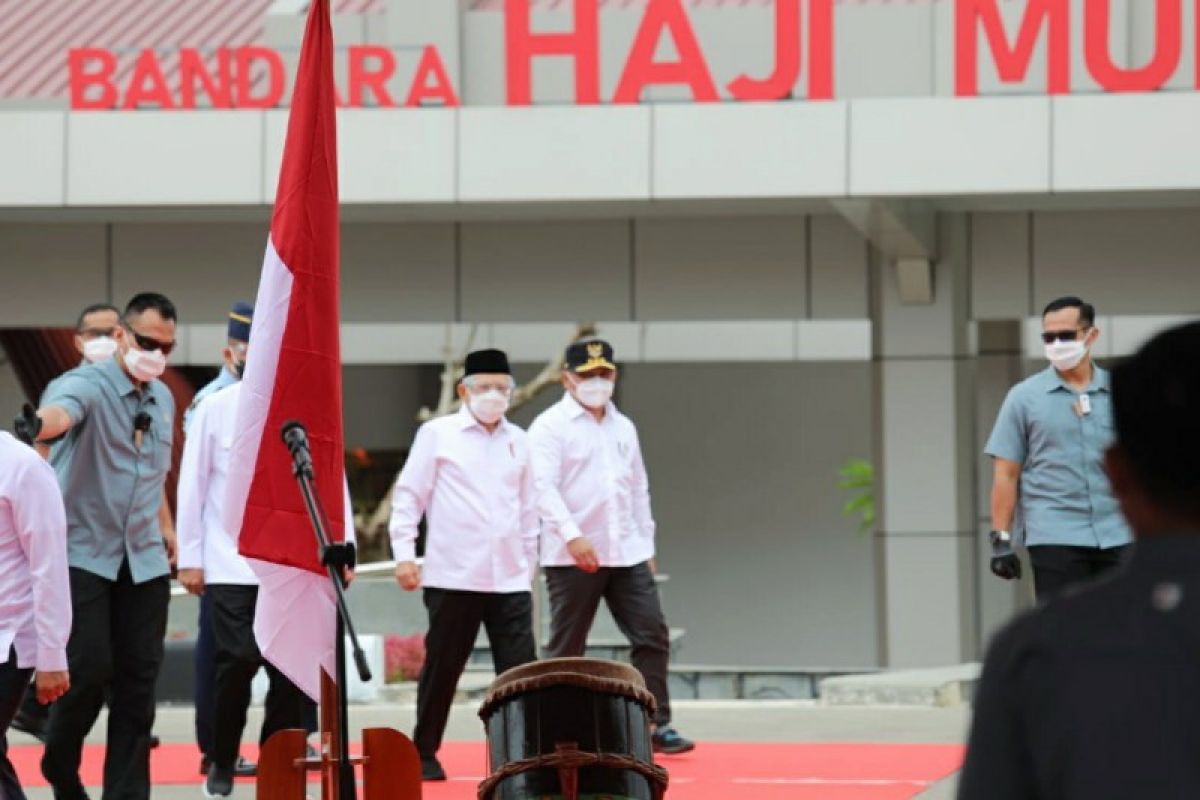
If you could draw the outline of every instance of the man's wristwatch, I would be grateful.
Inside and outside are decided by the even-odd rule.
[[[1011,546],[1012,536],[1007,530],[992,530],[989,535],[990,542],[994,549],[999,546]]]

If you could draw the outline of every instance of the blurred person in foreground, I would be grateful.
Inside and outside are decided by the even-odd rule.
[[[994,639],[985,662],[959,794],[959,798],[1054,798],[1058,800],[1120,798],[1200,798],[1200,459],[1200,325],[1199,321],[1161,333],[1112,374],[1116,440],[1106,453],[1105,465],[1113,490],[1137,540],[1128,564],[1104,580],[1065,591],[1056,601],[1025,614]]]
[[[54,470],[31,449],[7,433],[0,431],[0,660],[0,747],[0,797],[4,800],[26,800],[15,771],[7,755],[7,729],[33,678],[33,690],[37,703],[48,704],[66,692],[70,685],[66,648],[71,622],[70,586],[66,558],[66,517]]]

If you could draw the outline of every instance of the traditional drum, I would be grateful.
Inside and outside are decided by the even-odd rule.
[[[653,764],[650,730],[654,701],[639,672],[626,664],[586,658],[564,658],[534,662],[507,671],[495,680],[480,711],[487,732],[490,776],[479,785],[478,800],[660,800],[665,793],[668,777],[665,769]]]

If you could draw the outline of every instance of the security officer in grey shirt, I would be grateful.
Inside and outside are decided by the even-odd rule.
[[[1103,580],[1064,591],[1056,601],[1021,617],[994,639],[985,662],[958,796],[964,800],[1051,798],[1055,800],[1179,799],[1200,797],[1200,458],[1200,321],[1161,333],[1112,374],[1117,443],[1106,454],[1105,468],[1122,509],[1137,537],[1129,563]]]
[[[1092,306],[1073,296],[1052,301],[1043,312],[1043,339],[1050,366],[1014,387],[1007,395],[984,451],[993,458],[994,474],[991,496],[993,573],[1007,580],[1020,577],[1021,565],[1013,549],[1013,525],[1019,504],[1038,600],[1047,601],[1068,585],[1092,578],[1118,565],[1132,535],[1118,508],[1102,469],[1103,452],[1114,438],[1109,373],[1092,362],[1091,349],[1099,335]]]
[[[113,359],[80,367],[59,378],[48,390],[36,415],[26,414],[19,427],[25,435],[39,441],[62,440],[50,454],[65,500],[68,528],[68,555],[74,620],[67,650],[73,687],[51,710],[42,769],[58,800],[82,800],[87,797],[78,774],[83,743],[107,697],[109,709],[104,776],[104,797],[128,800],[148,799],[150,733],[155,713],[154,690],[163,655],[174,533],[163,487],[171,462],[174,403],[167,387],[157,380],[175,343],[176,313],[171,301],[159,294],[139,294],[130,301],[114,334],[119,348]]]

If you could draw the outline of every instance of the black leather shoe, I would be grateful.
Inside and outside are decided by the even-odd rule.
[[[233,770],[213,764],[210,768],[203,789],[205,798],[218,798],[229,797],[233,790]]]
[[[679,734],[673,727],[666,726],[656,730],[652,736],[653,751],[668,754],[678,754],[688,752],[695,748],[695,743]]]
[[[435,756],[421,756],[422,778],[423,781],[443,781],[447,780],[446,773]]]
[[[257,765],[253,762],[248,761],[243,757],[239,756],[235,764],[234,771],[235,777],[255,777],[257,774]]]

